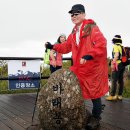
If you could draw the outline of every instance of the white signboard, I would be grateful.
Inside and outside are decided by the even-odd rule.
[[[39,87],[40,77],[40,60],[12,60],[8,62],[8,69],[9,85],[9,89],[24,89],[37,88]]]

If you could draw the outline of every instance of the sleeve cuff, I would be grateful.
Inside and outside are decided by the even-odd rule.
[[[88,60],[92,60],[94,58],[90,55],[86,55],[82,57],[83,59]]]

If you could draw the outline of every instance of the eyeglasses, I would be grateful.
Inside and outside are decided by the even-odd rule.
[[[72,12],[71,17],[76,16],[77,16],[82,13],[73,13]]]

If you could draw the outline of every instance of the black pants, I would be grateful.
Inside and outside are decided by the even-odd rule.
[[[117,81],[119,85],[118,95],[122,95],[123,91],[124,84],[123,77],[123,73],[124,75],[125,68],[122,64],[121,62],[118,66],[118,71],[113,71],[112,74],[112,84],[111,95],[114,96],[115,96],[117,88]]]
[[[58,66],[54,67],[55,66],[50,65],[50,69],[51,73],[55,72],[57,70],[62,68],[62,66]]]
[[[92,114],[95,118],[100,119],[101,117],[102,109],[102,105],[101,98],[96,98],[98,99],[92,99],[93,106],[92,113]]]

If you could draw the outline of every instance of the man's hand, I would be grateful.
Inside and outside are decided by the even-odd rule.
[[[46,48],[49,49],[53,49],[53,46],[50,42],[46,42],[45,45]]]
[[[86,60],[82,58],[80,60],[80,64],[85,64],[87,60]]]
[[[86,60],[92,60],[94,58],[90,55],[87,55],[83,56],[80,60],[80,64],[84,64],[88,61]]]
[[[112,71],[118,71],[118,63],[116,61],[112,61],[111,67]]]

